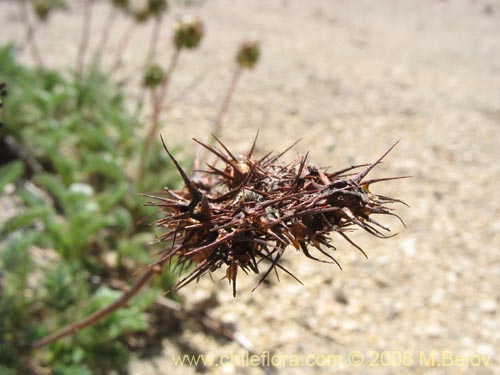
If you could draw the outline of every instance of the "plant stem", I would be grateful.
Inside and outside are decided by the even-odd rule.
[[[234,72],[216,117],[212,127],[212,134],[218,137],[222,127],[222,120],[224,116],[228,109],[240,78],[243,70],[239,64]],[[197,170],[199,167],[199,161],[202,156],[203,150],[201,145],[198,145],[194,162],[193,166],[193,170]],[[211,146],[215,140],[212,137],[208,143]]]
[[[145,70],[151,64],[153,64],[156,57],[158,41],[161,33],[161,29],[163,17],[161,16],[155,17],[148,51],[145,60],[143,69]],[[136,114],[137,117],[140,116],[142,110],[147,89],[141,86],[139,89],[139,93],[137,97]]]
[[[239,65],[235,71],[233,75],[229,85],[226,91],[224,98],[220,107],[213,125],[213,134],[218,136],[221,130],[223,117],[227,111],[231,102],[233,96],[243,70]]]
[[[157,135],[159,123],[159,119],[167,94],[171,77],[177,65],[181,49],[176,49],[173,54],[170,62],[160,86],[157,91],[157,95],[153,95],[151,121],[149,129],[142,148],[138,176],[138,180],[141,181],[144,175],[146,166],[146,162],[148,155],[148,151],[150,150],[155,137]]]
[[[109,305],[102,309],[77,322],[72,323],[53,333],[47,336],[32,342],[31,347],[33,349],[40,348],[54,342],[59,339],[73,334],[80,330],[81,330],[96,323],[122,307],[142,289],[152,278],[155,274],[155,271],[150,267],[133,286],[118,299]]]
[[[118,47],[115,53],[113,61],[112,61],[109,73],[110,76],[114,74],[118,71],[121,66],[123,62],[123,57],[125,53],[131,39],[136,26],[135,22],[132,20],[129,25],[125,30],[120,39],[118,43]]]
[[[150,43],[145,65],[147,66],[148,65],[154,61],[156,57],[158,41],[161,33],[161,29],[163,17],[161,16],[156,16],[154,20]]]
[[[30,22],[28,5],[27,0],[22,0],[19,2],[20,10],[20,16],[24,25],[25,25],[26,31],[25,45],[30,47],[33,59],[38,68],[43,70],[44,66],[35,36],[35,29],[31,22]]]
[[[175,104],[180,102],[183,100],[190,94],[199,86],[201,85],[207,74],[207,72],[202,72],[191,81],[190,83],[177,93],[177,95],[173,97],[169,100],[169,103],[167,103],[166,108],[170,108]]]
[[[91,27],[92,15],[92,8],[94,0],[85,1],[83,21],[80,42],[77,55],[76,68],[77,75],[80,76],[82,72],[84,64],[85,54],[88,47]]]
[[[23,44],[21,47],[22,50],[28,48],[32,41],[35,33],[40,26],[40,22],[36,22],[36,20],[35,19],[35,24],[31,25],[31,24],[28,17],[28,11],[25,9],[21,9],[21,19],[26,29],[26,33]],[[20,7],[23,7],[22,2],[19,3]],[[22,0],[25,1],[27,0]]]
[[[101,32],[101,37],[96,49],[95,56],[95,62],[96,66],[100,66],[101,59],[107,46],[110,36],[111,36],[113,27],[115,23],[116,17],[118,13],[114,7],[110,6],[109,12],[107,16]]]

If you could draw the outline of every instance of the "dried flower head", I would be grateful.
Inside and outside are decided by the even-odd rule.
[[[40,21],[46,21],[51,10],[49,2],[45,0],[37,0],[33,2],[33,10],[37,17]]]
[[[148,7],[150,14],[157,16],[162,16],[160,15],[168,10],[168,5],[167,0],[148,0]]]
[[[253,69],[259,59],[260,55],[260,45],[258,41],[244,41],[240,46],[236,55],[236,60],[239,66],[243,68],[249,69]]]
[[[190,16],[186,16],[178,20],[175,28],[174,35],[174,41],[175,47],[179,50],[184,48],[189,49],[193,49],[197,47],[201,41],[203,37],[204,33],[204,27],[202,22],[198,17]]]
[[[61,0],[34,0],[32,6],[33,6],[33,10],[38,19],[43,22],[47,20],[52,11],[58,9],[62,9],[66,8],[65,1]]]
[[[184,188],[176,191],[165,189],[165,196],[149,196],[156,200],[147,204],[159,207],[164,216],[154,223],[164,231],[157,240],[170,243],[159,259],[150,266],[156,267],[169,263],[175,256],[179,265],[194,263],[194,269],[175,285],[174,289],[180,288],[188,283],[222,267],[226,267],[226,277],[233,286],[233,295],[236,295],[236,283],[238,271],[259,273],[262,263],[269,263],[257,286],[274,270],[280,269],[296,278],[278,262],[286,249],[291,245],[308,257],[317,261],[338,263],[328,250],[335,250],[329,235],[334,231],[366,256],[363,250],[348,237],[347,233],[357,226],[373,235],[382,238],[391,237],[383,232],[390,230],[374,219],[373,215],[392,215],[400,219],[389,205],[400,200],[370,193],[369,186],[373,183],[401,178],[395,177],[365,180],[367,175],[387,154],[394,146],[372,164],[359,165],[332,172],[308,164],[307,155],[285,165],[278,160],[288,149],[277,155],[270,153],[259,159],[253,159],[254,143],[249,152],[242,156],[235,156],[216,138],[221,148],[210,146],[194,140],[215,155],[223,165],[208,164],[208,171],[198,171],[194,178],[190,179],[164,144],[166,151],[178,170],[185,184]],[[325,259],[320,259],[310,251],[310,247],[315,248]]]
[[[139,23],[143,23],[147,21],[151,15],[149,9],[146,7],[142,8],[134,9],[133,12],[133,16],[136,22]]]
[[[124,10],[128,10],[129,6],[129,0],[111,0],[112,5],[117,8]]]
[[[163,69],[159,66],[155,64],[147,67],[144,73],[143,80],[143,85],[148,88],[154,88],[158,86],[162,81],[164,77],[164,73]]]

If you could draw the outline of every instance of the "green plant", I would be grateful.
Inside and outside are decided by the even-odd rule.
[[[163,67],[154,63],[163,17],[168,8],[167,0],[149,0],[144,8],[135,8],[127,1],[113,1],[91,65],[86,60],[90,38],[94,35],[92,22],[93,0],[84,2],[81,32],[73,70],[49,69],[44,65],[36,37],[39,28],[46,27],[54,11],[68,8],[63,0],[20,0],[20,13],[26,32],[25,46],[30,46],[37,69],[27,68],[16,62],[12,47],[0,48],[0,100],[6,98],[6,84],[11,95],[2,117],[0,132],[0,200],[14,202],[15,211],[7,217],[0,216],[0,312],[4,318],[0,326],[0,373],[41,374],[51,369],[53,374],[105,374],[112,370],[125,373],[130,352],[126,347],[128,335],[148,328],[148,309],[162,290],[169,290],[177,281],[177,276],[165,270],[159,276],[152,267],[136,282],[134,273],[150,262],[152,250],[144,245],[152,240],[148,223],[158,217],[158,213],[137,199],[137,192],[157,191],[158,186],[175,186],[179,180],[174,169],[166,167],[166,156],[154,139],[158,134],[160,112],[164,110],[168,87],[181,51],[195,49],[203,38],[204,28],[199,18],[183,17],[176,25],[172,42],[173,52],[169,66]],[[153,19],[153,28],[145,65],[151,67],[145,72],[144,83],[151,94],[153,119],[145,137],[139,137],[140,125],[127,106],[123,88],[111,81],[111,75],[102,73],[100,66],[116,17],[121,11],[133,21],[125,31],[111,68],[116,72],[136,23]],[[60,326],[69,327],[69,335],[86,326],[92,326],[63,341],[52,339]],[[138,298],[129,300],[154,277],[153,287]],[[120,291],[115,290],[118,281]]]
[[[36,368],[51,367],[56,374],[102,374],[126,368],[129,354],[124,342],[127,333],[143,330],[148,327],[146,310],[160,293],[174,283],[176,278],[168,273],[157,279],[150,293],[144,293],[130,305],[90,329],[77,334],[70,340],[54,344],[36,353],[33,359],[28,349],[30,342],[75,319],[81,318],[107,304],[122,292],[110,289],[113,280],[132,281],[134,272],[149,261],[147,244],[152,238],[146,218],[155,212],[143,206],[136,193],[150,191],[162,185],[176,185],[175,171],[165,168],[166,159],[161,152],[153,153],[145,167],[155,169],[138,183],[134,183],[133,172],[143,142],[136,135],[140,123],[131,116],[120,87],[112,83],[96,69],[89,69],[79,78],[71,74],[51,70],[37,71],[22,66],[15,60],[12,47],[0,48],[0,82],[5,82],[9,90],[8,104],[3,107],[3,126],[0,130],[1,155],[0,174],[0,193],[18,206],[18,212],[3,222],[0,228],[1,311],[0,346],[0,369],[25,373],[36,373]]]
[[[366,253],[345,234],[358,227],[379,238],[389,238],[390,229],[373,218],[376,215],[394,216],[404,223],[390,206],[395,203],[405,203],[400,200],[371,193],[368,188],[375,183],[410,177],[409,176],[393,177],[364,180],[370,172],[394,148],[395,144],[373,163],[349,167],[335,172],[328,172],[327,168],[318,168],[307,163],[307,155],[285,165],[279,163],[279,159],[288,149],[277,155],[268,154],[259,160],[252,157],[256,140],[245,156],[235,157],[223,143],[216,139],[222,149],[197,142],[218,157],[226,166],[220,169],[208,164],[209,169],[190,178],[170,152],[162,140],[166,152],[177,169],[185,185],[180,191],[167,190],[163,196],[149,196],[155,200],[148,204],[159,208],[164,215],[154,223],[164,232],[157,238],[168,245],[158,259],[148,266],[145,272],[127,292],[104,307],[81,320],[74,321],[55,332],[33,342],[31,348],[41,348],[87,327],[95,325],[112,313],[120,309],[138,293],[166,265],[174,260],[183,267],[187,265],[194,265],[188,275],[174,284],[168,292],[175,291],[207,274],[226,266],[226,277],[233,286],[233,296],[236,297],[236,284],[238,271],[259,273],[262,261],[268,261],[270,265],[254,289],[274,270],[280,269],[301,282],[279,262],[287,247],[293,246],[307,257],[316,261],[340,265],[329,250],[336,250],[329,235],[335,232],[367,257]],[[321,259],[310,253],[311,246],[328,259]],[[362,167],[361,171],[353,172]]]
[[[258,272],[262,261],[271,263],[263,278],[276,267],[287,272],[278,262],[287,245],[293,245],[311,259],[307,245],[312,245],[336,264],[336,260],[318,246],[331,246],[326,234],[336,232],[359,249],[345,234],[346,228],[358,226],[375,235],[384,236],[375,226],[386,229],[371,218],[371,214],[392,214],[385,205],[399,200],[370,194],[369,184],[382,180],[363,181],[364,177],[381,159],[357,174],[350,173],[356,166],[333,174],[307,165],[305,157],[285,166],[278,164],[279,155],[252,160],[253,145],[246,157],[237,158],[215,137],[222,149],[199,143],[226,164],[222,170],[211,166],[207,174],[198,173],[190,180],[170,151],[165,148],[186,186],[181,190],[167,189],[170,199],[153,195],[160,212],[144,206],[137,196],[137,192],[149,192],[165,186],[173,187],[180,181],[174,168],[168,168],[167,157],[155,139],[159,134],[160,114],[164,111],[170,82],[181,52],[197,48],[204,36],[204,25],[197,17],[184,17],[175,25],[170,63],[166,68],[155,63],[156,48],[163,16],[168,8],[166,0],[149,0],[142,8],[135,8],[126,1],[114,1],[100,45],[104,51],[117,10],[131,16],[132,24],[124,36],[128,42],[135,23],[154,20],[143,83],[152,96],[150,127],[141,132],[139,122],[127,106],[123,89],[100,70],[101,51],[96,52],[93,64],[85,64],[85,57],[92,34],[92,0],[85,2],[76,66],[73,71],[45,69],[35,43],[34,28],[26,17],[27,38],[31,43],[38,70],[23,67],[15,60],[12,48],[0,48],[0,82],[5,81],[11,94],[3,118],[5,125],[0,130],[0,189],[14,202],[17,212],[2,222],[0,229],[0,312],[5,319],[0,323],[0,373],[24,373],[89,374],[126,373],[129,354],[127,337],[148,328],[148,310],[162,290],[174,291],[196,278],[224,266],[236,295],[237,270]],[[259,42],[243,42],[235,55],[236,68],[214,122],[213,133],[220,134],[222,122],[243,71],[253,69],[261,56]],[[156,219],[159,240],[168,242],[160,258],[152,263],[152,251],[144,246],[152,237],[147,224]],[[34,10],[40,24],[63,1],[36,1]],[[181,280],[164,267],[165,263],[193,267],[188,275]],[[119,67],[124,49],[121,45],[113,68]],[[153,287],[132,300],[152,279]],[[0,86],[0,100],[7,94],[3,82]],[[26,16],[26,1],[21,1],[22,10]],[[133,276],[138,270],[144,271],[137,279]]]

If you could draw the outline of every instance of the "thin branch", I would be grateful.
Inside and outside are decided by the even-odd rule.
[[[136,23],[132,20],[129,25],[125,30],[122,35],[118,43],[118,47],[117,47],[110,69],[109,74],[111,75],[115,74],[121,67],[123,63],[123,57],[126,51],[133,34],[136,28]]]
[[[175,104],[181,102],[190,94],[197,88],[199,87],[204,80],[207,74],[208,73],[204,72],[202,73],[201,73],[197,76],[185,87],[175,96],[170,99],[166,106],[166,108],[170,108]]]
[[[162,109],[163,109],[168,90],[171,77],[177,65],[181,49],[176,49],[173,54],[166,72],[159,88],[158,87],[157,95],[153,95],[151,121],[149,129],[141,152],[141,156],[138,174],[138,181],[141,181],[145,171],[148,152],[152,147],[151,146],[158,132],[159,120]]]
[[[20,10],[20,17],[26,29],[25,45],[30,47],[33,59],[35,63],[39,68],[43,70],[44,66],[35,36],[35,29],[30,20],[29,15],[29,11],[28,4],[27,0],[22,0],[19,2]]]
[[[118,13],[114,6],[111,6],[109,12],[107,16],[101,32],[101,37],[99,42],[96,48],[95,57],[95,63],[98,67],[100,65],[101,59],[106,49],[109,39],[112,34],[113,27]]]
[[[27,14],[23,15],[21,15],[21,19],[24,24],[25,24],[26,30],[26,34],[24,38],[24,41],[21,47],[21,51],[29,47],[38,29],[41,25],[41,24],[35,17],[35,23],[33,24],[30,23]],[[28,24],[26,24],[26,20],[28,20]],[[21,1],[19,4],[22,6]],[[22,0],[25,1],[27,0]]]
[[[146,61],[145,65],[147,66],[148,65],[154,61],[156,57],[158,41],[160,37],[163,18],[162,16],[157,16],[154,20],[152,32],[149,46],[149,50],[146,56]]]
[[[36,340],[30,345],[34,349],[40,348],[54,342],[59,339],[73,334],[80,330],[92,325],[103,319],[122,307],[140,291],[152,278],[155,274],[154,268],[149,268],[133,286],[118,299],[106,307],[77,322],[72,323],[64,327],[58,331],[43,338]]]
[[[91,26],[92,18],[92,7],[94,3],[94,0],[85,1],[83,21],[82,28],[77,56],[76,67],[76,72],[79,77],[82,72],[84,64],[85,56],[88,47],[90,35]]]
[[[212,131],[215,136],[219,136],[221,130],[223,117],[227,111],[231,102],[233,96],[238,83],[242,73],[243,69],[238,65],[233,75],[220,108],[213,125],[213,131]]]
[[[161,33],[161,29],[163,18],[162,16],[157,16],[154,20],[149,47],[143,66],[144,72],[148,67],[149,65],[153,64],[156,58],[158,41]],[[140,116],[142,110],[146,95],[147,89],[141,85],[139,89],[139,93],[137,97],[136,116]]]
[[[209,145],[213,145],[215,138],[220,136],[222,125],[222,121],[224,116],[228,109],[240,78],[243,71],[242,67],[238,65],[234,72],[220,107],[213,124],[212,129],[212,133],[215,137],[214,137],[209,141]],[[198,145],[194,164],[193,169],[197,169],[198,160],[202,157],[202,149],[201,145]]]

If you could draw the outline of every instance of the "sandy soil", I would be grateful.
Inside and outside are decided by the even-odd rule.
[[[409,228],[388,221],[398,236],[388,240],[379,240],[359,231],[354,237],[370,255],[368,260],[339,238],[337,256],[344,270],[325,264],[311,262],[291,248],[285,256],[286,265],[306,284],[302,286],[286,275],[252,292],[257,277],[240,277],[238,298],[233,299],[227,283],[205,279],[182,290],[188,304],[213,294],[219,302],[209,314],[229,324],[250,341],[257,353],[269,350],[282,365],[275,369],[282,374],[352,374],[360,372],[372,374],[500,374],[500,256],[500,200],[497,195],[500,166],[500,2],[491,0],[401,1],[321,1],[209,0],[199,7],[174,6],[167,20],[168,27],[176,15],[191,11],[201,16],[208,32],[200,51],[183,54],[172,87],[173,96],[199,74],[205,74],[200,86],[186,99],[166,114],[164,131],[169,143],[184,143],[194,152],[193,135],[205,140],[233,69],[232,60],[237,44],[246,37],[258,37],[262,43],[262,59],[255,71],[244,74],[225,122],[223,140],[237,151],[245,151],[260,128],[257,153],[280,150],[302,137],[294,152],[303,154],[309,150],[311,162],[336,168],[372,161],[398,139],[402,141],[373,175],[378,176],[411,175],[415,178],[378,185],[374,192],[401,198],[412,206],[398,210]],[[186,354],[177,343],[214,358],[224,354],[240,360],[246,353],[238,344],[216,339],[200,331],[198,327],[186,324],[180,337],[165,340],[163,354],[151,359],[134,361],[130,370],[133,375],[195,374],[196,368],[174,366],[171,355]],[[37,35],[51,65],[73,61],[80,9],[75,15],[60,15]],[[136,75],[150,32],[145,28],[135,32],[122,76]],[[1,2],[0,42],[19,36],[21,32],[12,3]],[[207,374],[261,374],[264,369],[229,365],[204,368]],[[168,61],[170,29],[165,26],[161,58]],[[297,355],[303,363],[311,354],[319,366],[294,366],[290,361]],[[360,368],[349,362],[349,355],[357,351],[365,358]],[[96,7],[96,24],[104,20],[107,7],[101,3]],[[407,365],[392,366],[406,353]],[[423,362],[435,354],[435,367]],[[490,362],[473,368],[476,359]],[[459,355],[467,359],[466,366],[458,362]]]

